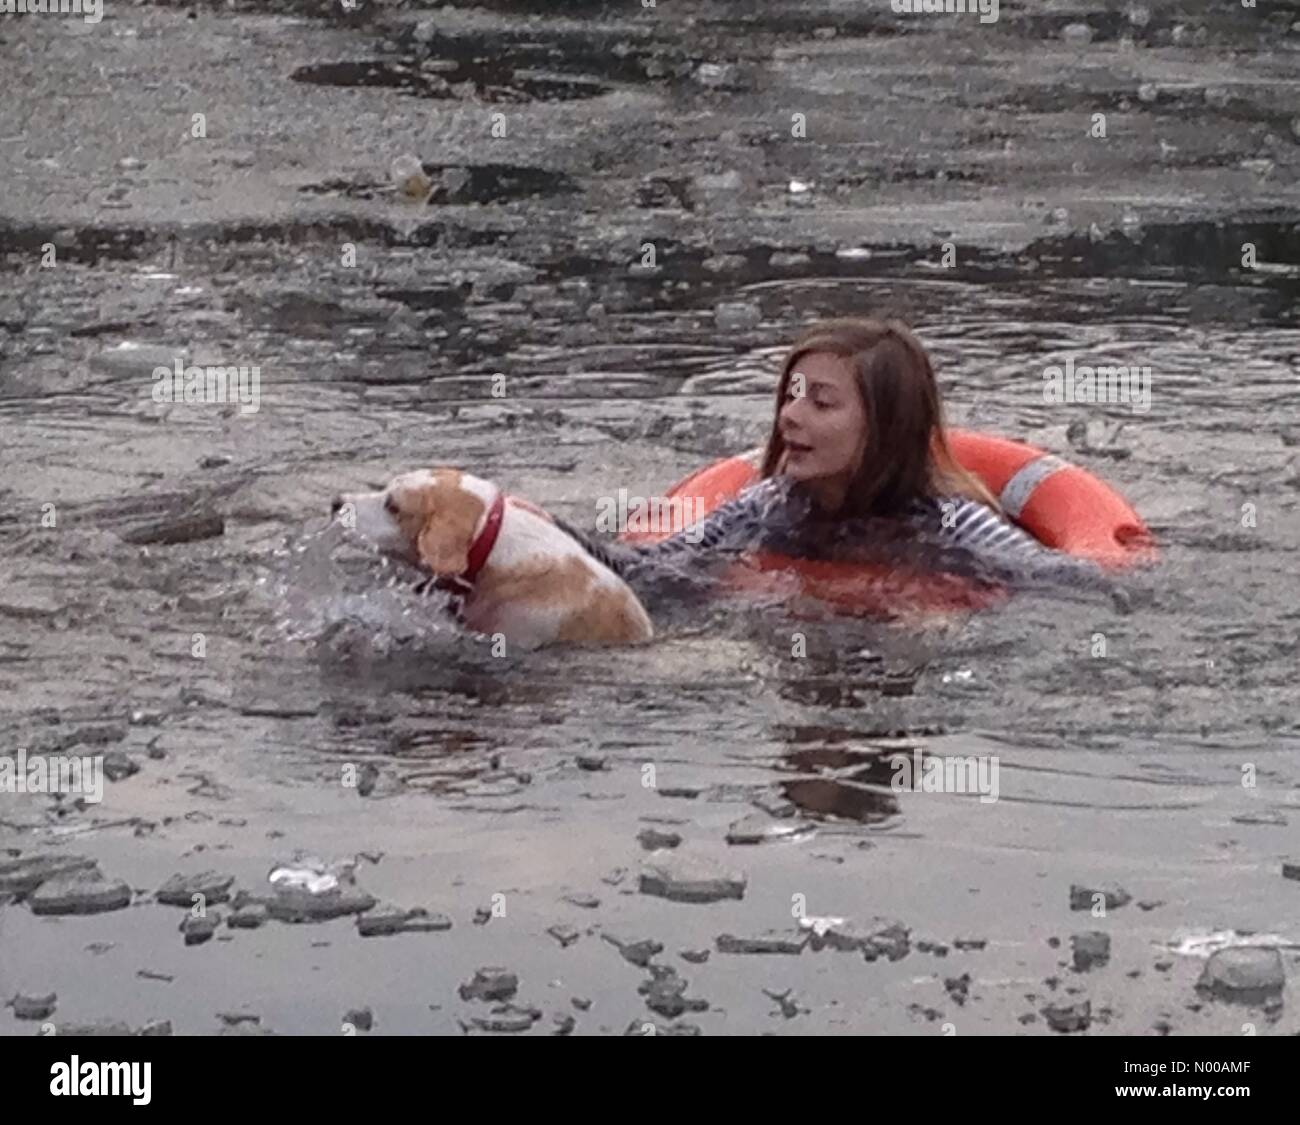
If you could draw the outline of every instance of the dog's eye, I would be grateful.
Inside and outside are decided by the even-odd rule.
[[[385,498],[384,507],[385,511],[394,516],[399,515],[399,509],[395,500],[390,496]]]

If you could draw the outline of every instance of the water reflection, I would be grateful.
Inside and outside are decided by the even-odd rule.
[[[780,768],[805,775],[780,783],[780,792],[813,819],[835,818],[866,824],[877,824],[897,816],[900,810],[897,800],[889,785],[891,774],[888,751],[853,750],[843,747],[809,747],[790,751]]]

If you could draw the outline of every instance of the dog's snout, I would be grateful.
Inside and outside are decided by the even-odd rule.
[[[345,502],[343,497],[340,495],[336,495],[333,499],[331,505],[331,515],[336,516],[343,507]]]

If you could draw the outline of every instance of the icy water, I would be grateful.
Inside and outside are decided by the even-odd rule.
[[[481,964],[508,964],[525,979],[520,1001],[568,1010],[568,991],[597,1000],[586,1030],[619,1030],[648,1016],[605,932],[707,949],[719,934],[791,930],[794,914],[900,918],[918,940],[984,939],[984,949],[868,967],[866,1006],[833,1000],[862,967],[829,953],[770,958],[720,953],[689,974],[713,1006],[689,1017],[706,1030],[933,1030],[937,1019],[999,1031],[1054,997],[1038,980],[1060,955],[1046,941],[1099,923],[1068,911],[1068,885],[1119,881],[1146,904],[1111,916],[1117,961],[1145,978],[1091,989],[1092,1013],[1119,1030],[1236,1028],[1240,1013],[1194,1001],[1195,958],[1169,956],[1160,943],[1224,928],[1295,934],[1296,901],[1278,863],[1296,845],[1296,380],[1300,332],[1244,287],[1211,296],[1175,283],[806,278],[737,292],[762,309],[762,324],[731,335],[714,328],[711,309],[609,313],[591,333],[543,320],[494,364],[404,342],[400,328],[416,293],[380,305],[369,286],[271,287],[220,276],[126,265],[28,294],[36,313],[6,387],[5,739],[25,745],[89,721],[126,723],[122,747],[167,753],[111,790],[90,820],[11,804],[7,829],[96,840],[102,864],[148,890],[174,871],[220,867],[254,888],[290,853],[384,855],[359,878],[377,896],[450,914],[453,932],[358,941],[347,922],[260,931],[198,955],[153,919],[182,913],[159,907],[52,924],[8,909],[4,991],[57,978],[63,1019],[171,1017],[178,1031],[216,1030],[211,1013],[245,1005],[277,1031],[328,1031],[347,1007],[371,1002],[383,1031],[456,1030],[453,988]],[[1087,600],[1027,596],[975,617],[889,624],[796,616],[729,597],[683,609],[650,605],[661,634],[644,649],[493,655],[487,642],[459,635],[379,563],[325,530],[330,496],[413,466],[458,463],[588,527],[600,495],[651,495],[699,463],[762,440],[782,346],[745,346],[745,336],[789,340],[807,318],[884,306],[906,310],[933,353],[954,422],[1036,441],[1093,468],[1134,500],[1165,552],[1133,614]],[[262,368],[260,410],[153,404],[149,374],[122,344],[179,341],[196,356],[255,356]],[[747,873],[744,902],[696,907],[634,894],[646,826],[681,834],[681,850]],[[1041,370],[1064,360],[1150,364],[1152,409],[1044,405]],[[144,513],[209,504],[226,514],[224,535],[179,545],[128,546],[116,534],[134,481],[157,473],[170,483]],[[892,790],[892,753],[997,755],[1000,799]],[[726,826],[755,811],[754,801],[812,829],[795,842],[729,847]],[[982,1008],[949,1006],[939,980],[980,956]],[[810,1012],[788,1025],[761,991],[791,988]],[[544,931],[575,924],[595,950],[580,960]],[[379,768],[367,798],[341,783],[343,767]],[[31,522],[44,497],[58,497],[58,533]],[[511,323],[513,309],[487,307],[475,332]],[[573,907],[565,892],[597,892],[600,908]],[[185,984],[140,986],[141,967]],[[477,929],[475,908],[504,911]],[[88,955],[91,934],[116,946]]]
[[[347,13],[312,0],[112,8],[102,25],[6,21],[0,47],[15,106],[0,143],[0,752],[126,755],[100,804],[0,792],[0,997],[58,995],[47,1017],[0,1007],[0,1035],[168,1020],[175,1032],[348,1033],[368,1006],[376,1033],[451,1033],[1296,1034],[1300,889],[1282,862],[1300,862],[1296,572],[1300,429],[1294,13],[1158,2],[1107,11],[1013,12],[988,29],[823,0],[792,9],[681,0],[666,19],[585,2]],[[932,351],[953,423],[1033,442],[1082,464],[1129,496],[1162,545],[1160,565],[1135,578],[1132,613],[1089,597],[1027,595],[980,615],[873,623],[722,595],[650,602],[659,636],[644,648],[496,654],[326,524],[332,496],[420,466],[455,463],[586,527],[604,496],[655,496],[696,466],[762,442],[784,345],[816,317],[899,312]],[[352,865],[357,885],[382,902],[447,916],[450,930],[364,937],[352,919],[229,928],[190,946],[177,930],[187,913],[154,897],[169,876],[214,871],[256,896],[308,857]],[[51,917],[5,895],[8,861],[83,854],[135,892],[129,909]],[[1233,941],[1280,948],[1290,983],[1274,1003],[1231,1005],[1195,989],[1209,952]],[[1043,368],[1067,361],[1151,367],[1151,409],[1044,403]],[[257,409],[154,402],[152,371],[184,362],[258,367]],[[997,798],[893,787],[898,764],[972,755],[997,766]],[[690,859],[733,876],[708,904],[665,900],[643,866]],[[478,968],[517,974],[511,1012],[459,993]],[[396,198],[387,169],[406,154],[430,177],[427,201]],[[856,950],[803,944],[832,918],[857,928]],[[484,138],[496,110],[510,119],[509,143]],[[1097,112],[1110,115],[1105,143],[1087,134]],[[209,118],[201,144],[189,131],[196,106]]]

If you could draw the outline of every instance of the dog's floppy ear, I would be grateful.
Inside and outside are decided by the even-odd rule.
[[[421,560],[435,575],[448,576],[460,574],[468,568],[470,551],[476,528],[485,511],[483,500],[458,485],[457,481],[443,480],[431,491],[423,515],[423,525],[417,539],[417,548]]]

